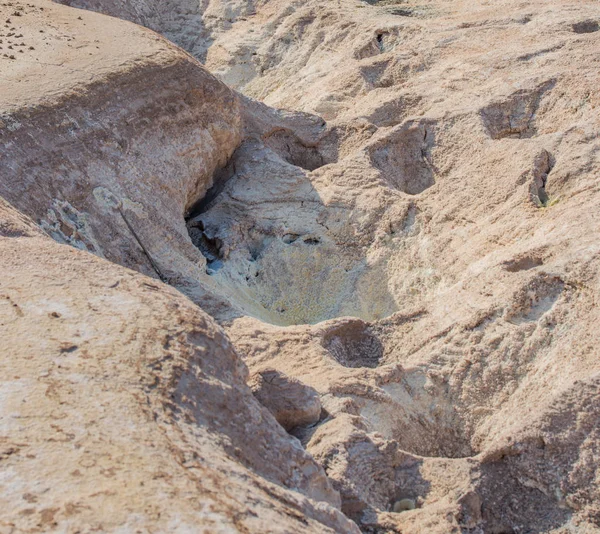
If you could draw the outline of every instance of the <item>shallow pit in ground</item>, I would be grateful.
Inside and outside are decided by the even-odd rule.
[[[531,138],[537,134],[537,114],[542,98],[555,86],[555,79],[550,79],[532,88],[521,89],[502,99],[491,103],[482,109],[480,113],[483,123],[492,139],[499,140],[506,138]]]
[[[588,19],[572,24],[571,28],[574,33],[581,34],[594,33],[600,30],[600,21],[592,19]]]
[[[408,121],[374,142],[367,150],[372,165],[381,172],[382,179],[391,187],[409,195],[417,195],[432,187],[435,183],[435,171],[431,158],[430,151],[435,141],[434,125],[423,121]]]
[[[288,229],[268,234],[256,227],[243,234],[243,241],[235,240],[237,246],[231,250],[231,236],[219,232],[224,228],[215,221],[201,216],[187,224],[191,239],[207,259],[206,272],[223,296],[246,314],[275,325],[314,324],[337,317],[349,316],[371,321],[386,317],[398,310],[398,304],[389,290],[385,264],[369,264],[366,258],[354,251],[344,251],[322,233]],[[343,346],[338,346],[332,337],[331,349],[339,360],[353,366],[350,354]],[[356,343],[367,343],[367,337],[361,341],[357,338]]]
[[[381,364],[384,353],[384,348],[378,337],[371,332],[369,326],[362,321],[349,319],[328,329],[322,338],[322,345],[336,362],[345,367],[354,368],[376,368]]]
[[[316,146],[310,146],[302,143],[300,139],[288,130],[280,129],[265,137],[264,141],[265,145],[278,154],[287,162],[298,167],[311,171],[317,169],[322,166],[327,162]]]
[[[375,232],[375,224],[359,233],[356,220],[361,215],[341,202],[334,205],[324,203],[306,171],[283,160],[281,155],[260,141],[243,145],[225,170],[215,177],[215,185],[191,211],[186,223],[190,238],[206,259],[207,283],[238,311],[275,325],[315,324],[333,318],[348,316],[374,321],[389,316],[399,309],[397,298],[393,295],[388,268],[389,250],[367,257],[371,240],[366,232]],[[283,134],[273,142],[291,147]],[[303,160],[302,164],[309,167],[319,162]],[[290,148],[290,153],[294,158],[298,155]],[[411,217],[409,209],[405,217]]]
[[[401,449],[420,456],[456,458],[469,457],[475,454],[471,446],[469,436],[462,419],[455,409],[455,403],[450,397],[446,388],[441,384],[435,384],[422,369],[413,369],[406,373],[401,382],[383,385],[382,388],[388,396],[387,402],[366,399],[361,402],[361,414],[369,423],[372,429],[380,433],[385,437],[397,441]]]

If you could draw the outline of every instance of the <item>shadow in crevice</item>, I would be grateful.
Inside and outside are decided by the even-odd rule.
[[[198,216],[208,209],[209,205],[223,192],[228,182],[236,175],[235,162],[235,152],[224,166],[216,170],[214,174],[213,173],[212,185],[201,198],[192,205],[185,216],[186,221],[190,220]]]

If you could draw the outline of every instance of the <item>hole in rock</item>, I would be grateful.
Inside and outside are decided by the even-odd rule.
[[[529,270],[537,267],[543,265],[543,261],[541,257],[531,256],[522,256],[522,257],[507,261],[503,265],[505,270],[513,273],[526,270]]]
[[[550,202],[550,198],[549,197],[544,184],[544,185],[543,185],[537,189],[537,194],[536,196],[539,201],[540,207],[546,207],[548,206]]]
[[[410,123],[397,129],[371,147],[370,154],[371,161],[376,168],[380,170],[383,178],[393,187],[409,195],[417,195],[435,184],[433,166],[430,161],[428,151],[433,141],[433,133],[427,130],[423,124]]]
[[[354,54],[355,59],[361,60],[372,57],[390,50],[394,46],[390,42],[390,34],[384,31],[380,31],[375,34],[374,38],[370,39],[366,44],[356,50]]]
[[[322,343],[332,357],[340,364],[346,367],[355,368],[375,368],[379,365],[383,355],[383,346],[377,337],[370,332],[367,324],[359,320],[348,320],[334,327],[327,331],[323,338]]]
[[[291,132],[286,130],[278,130],[263,139],[265,145],[275,152],[286,161],[291,164],[309,171],[317,169],[325,164],[324,158],[316,147],[304,145],[300,139]]]
[[[201,252],[207,261],[207,274],[212,275],[223,266],[221,249],[222,247],[222,241],[218,238],[209,236],[209,233],[205,232],[202,221],[198,221],[197,225],[189,228],[189,234],[193,243]]]
[[[387,401],[367,399],[362,400],[361,415],[369,422],[371,426],[387,438],[396,440],[402,450],[422,456],[456,458],[469,457],[476,453],[470,445],[470,437],[463,420],[455,408],[455,401],[450,397],[446,385],[441,379],[432,378],[419,368],[406,373],[400,383],[392,383],[381,386],[388,396]]]
[[[599,22],[595,20],[584,20],[586,21],[581,21],[573,24],[572,27],[573,32],[579,34],[584,34],[597,32],[600,28]]]
[[[282,237],[282,241],[286,244],[291,244],[298,240],[301,236],[297,234],[286,234]]]
[[[550,80],[531,90],[519,90],[502,101],[493,102],[481,110],[481,116],[491,138],[495,140],[506,138],[530,138],[537,134],[536,123],[536,115],[542,98],[547,91],[551,90],[555,84],[554,80]]]

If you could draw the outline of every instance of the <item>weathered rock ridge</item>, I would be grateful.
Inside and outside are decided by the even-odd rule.
[[[0,524],[16,530],[138,529],[261,532],[483,532],[593,532],[600,529],[598,308],[600,235],[598,214],[600,8],[593,0],[411,1],[124,1],[68,0],[71,8],[40,1],[2,5],[0,121],[0,195],[13,206],[2,206],[3,337],[6,341],[3,474],[6,503]]]
[[[19,12],[16,32],[33,45],[29,58],[12,59],[3,81],[0,161],[2,165],[0,227],[2,362],[2,500],[0,526],[6,532],[119,530],[228,532],[233,531],[359,531],[339,510],[340,498],[320,466],[280,426],[246,386],[247,370],[222,330],[194,304],[167,285],[117,265],[125,265],[168,282],[174,271],[185,288],[185,269],[201,271],[197,264],[203,257],[188,238],[183,214],[210,186],[214,169],[226,162],[241,137],[237,97],[184,53],[146,30],[99,15],[80,16],[73,10],[47,3],[13,4],[7,15]],[[174,243],[157,250],[159,242]],[[43,73],[43,84],[33,81]]]
[[[224,335],[211,319],[182,295],[149,278],[51,241],[3,203],[1,209],[2,329],[3,333],[2,386],[2,501],[0,524],[5,532],[155,530],[209,532],[252,531],[304,532],[308,529],[318,531],[352,531],[352,526],[334,507],[339,500],[320,468],[253,398],[245,382],[247,371]],[[31,262],[31,257],[44,257],[45,261]]]

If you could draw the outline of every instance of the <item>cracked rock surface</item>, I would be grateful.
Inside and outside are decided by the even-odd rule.
[[[0,420],[0,531],[125,531],[449,533],[576,533],[600,530],[600,353],[598,349],[600,224],[598,216],[600,8],[595,0],[406,0],[168,0],[63,0],[60,4],[37,0],[0,4],[0,144],[0,329],[3,342]]]

